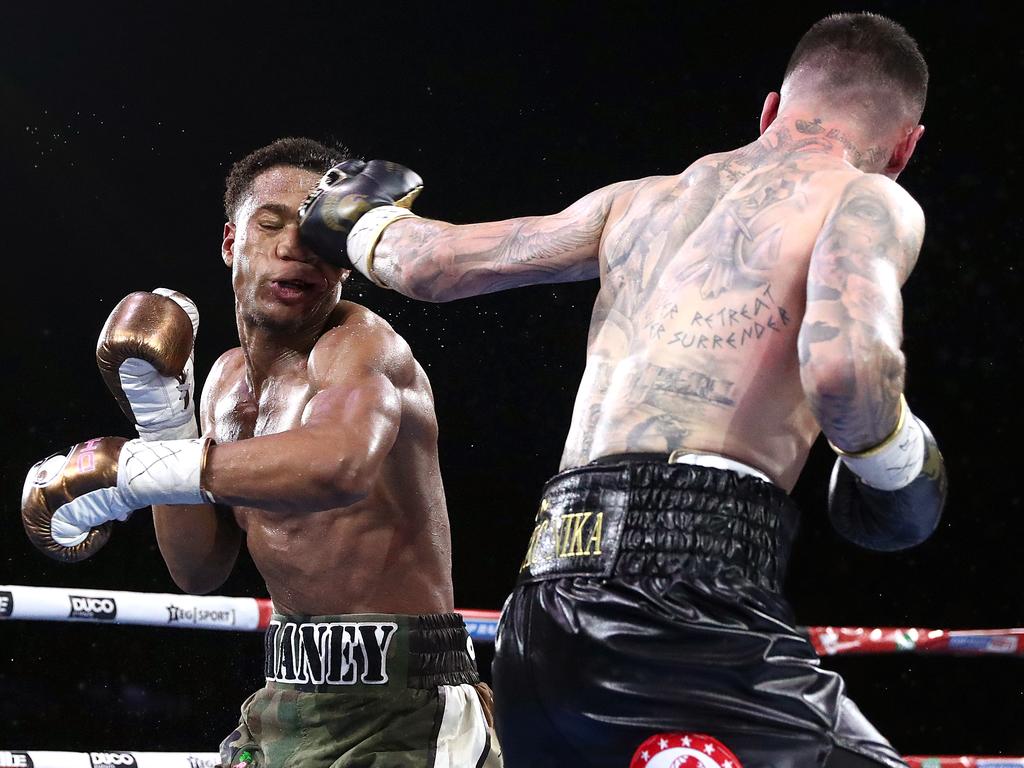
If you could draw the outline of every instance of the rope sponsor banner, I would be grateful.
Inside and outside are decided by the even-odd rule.
[[[0,619],[84,622],[245,631],[265,631],[273,611],[271,602],[264,598],[210,596],[13,585],[0,585]],[[818,626],[802,628],[820,656],[897,653],[936,654],[968,656],[991,655],[1024,656],[1024,628],[950,630],[909,627],[844,627]],[[477,642],[493,643],[499,617],[498,610],[456,609],[463,616],[471,637]]]
[[[13,619],[124,624],[249,631],[261,629],[263,609],[258,599],[211,596],[199,596],[165,593],[142,593],[108,590],[0,585],[0,619]]]

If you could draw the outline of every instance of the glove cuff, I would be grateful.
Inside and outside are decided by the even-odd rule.
[[[880,490],[891,491],[906,487],[922,472],[925,455],[925,437],[919,421],[910,411],[905,399],[901,394],[900,401],[900,413],[895,429],[877,445],[859,452],[847,452],[829,442],[830,447],[837,453],[843,463],[866,484]]]
[[[375,248],[384,231],[389,225],[402,218],[418,217],[406,208],[394,205],[376,207],[363,214],[354,225],[347,238],[346,247],[347,254],[354,268],[376,285],[383,288],[390,288],[373,273],[373,257]]]
[[[117,485],[131,509],[160,504],[199,504],[213,502],[212,496],[201,488],[201,479],[211,438],[149,441],[131,440],[124,444],[119,455]]]
[[[150,429],[137,424],[137,429],[140,439],[145,442],[168,440],[195,439],[199,437],[198,425],[193,415],[188,420],[179,425]]]

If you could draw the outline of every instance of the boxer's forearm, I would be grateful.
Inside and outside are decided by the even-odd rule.
[[[605,225],[617,197],[633,190],[638,182],[620,182],[592,192],[556,215],[525,217],[479,224],[455,225],[413,217],[398,219],[384,229],[373,253],[372,268],[375,277],[386,285],[412,298],[440,302],[534,284],[569,282],[599,277],[598,251]]]
[[[378,439],[367,442],[360,436],[348,441],[336,431],[305,427],[295,430],[214,446],[209,451],[203,482],[204,489],[219,502],[233,506],[246,506],[288,514],[301,514],[348,506],[365,498],[371,489],[384,458],[393,443],[394,435],[378,435]]]
[[[240,548],[242,533],[228,510],[218,509],[212,504],[197,505],[153,506],[153,516],[158,545],[173,580],[185,593],[204,594],[215,590],[224,583],[234,566]]]
[[[900,402],[904,381],[904,368],[903,355],[897,350],[874,350],[869,363],[863,355],[856,363],[851,357],[810,361],[801,369],[804,387],[812,412],[825,435],[832,444],[847,451],[855,452],[877,445],[890,434],[899,417]]]
[[[389,287],[418,300],[442,302],[539,283],[567,282],[593,278],[599,273],[595,254],[599,233],[574,231],[572,226],[559,226],[540,216],[460,226],[418,218],[401,219],[386,229],[374,252],[373,269],[375,276]]]

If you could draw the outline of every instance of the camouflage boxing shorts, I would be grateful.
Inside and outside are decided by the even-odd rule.
[[[265,686],[243,702],[239,727],[221,743],[221,766],[267,768],[496,768],[502,763],[491,725],[491,698],[489,688],[480,682],[468,632],[458,614],[422,615],[368,614],[302,617],[273,615],[265,638]]]

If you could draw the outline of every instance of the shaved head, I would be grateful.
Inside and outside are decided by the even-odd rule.
[[[782,89],[782,98],[809,98],[856,114],[867,129],[873,126],[883,130],[896,121],[916,122],[923,112],[928,84],[928,68],[916,43],[901,25],[880,15],[869,13],[844,13],[829,16],[814,24],[800,40],[787,66]]]

